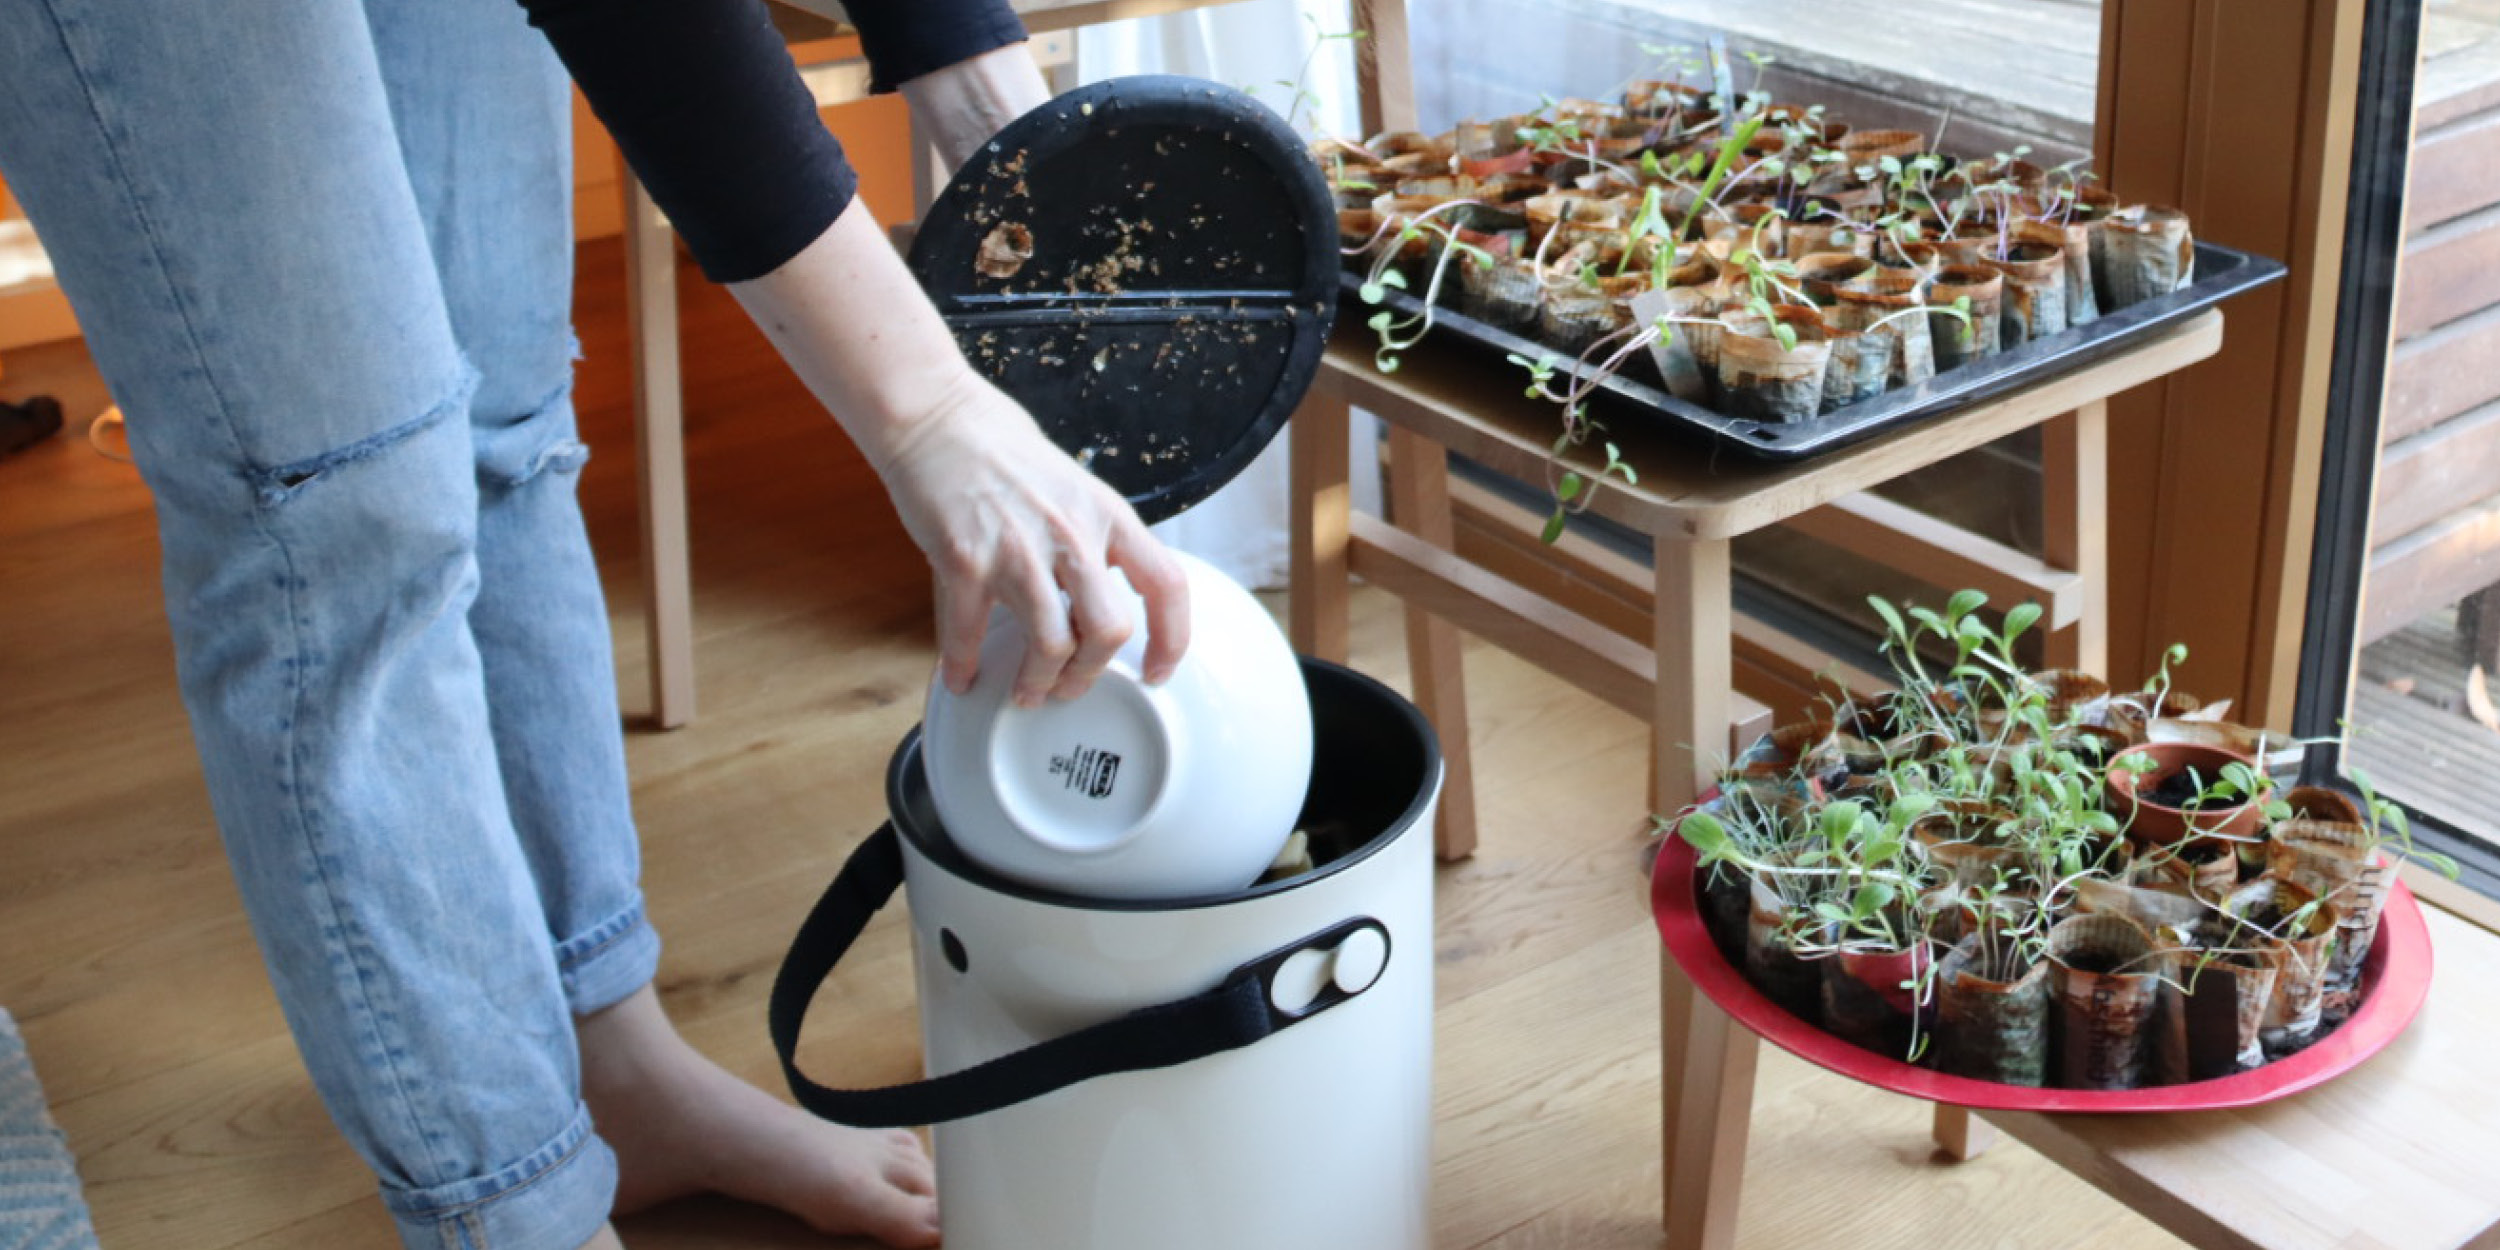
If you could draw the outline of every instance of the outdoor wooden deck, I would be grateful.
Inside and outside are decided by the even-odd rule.
[[[2347,758],[2365,771],[2380,792],[2401,796],[2479,838],[2500,845],[2500,801],[2492,790],[2500,775],[2500,734],[2474,720],[2467,711],[2465,647],[2453,610],[2441,610],[2416,621],[2365,649],[2354,684]]]
[[[2396,310],[2396,346],[2382,418],[2382,458],[2372,536],[2373,554],[2363,622],[2364,641],[2389,637],[2420,617],[2471,596],[2482,596],[2481,618],[2491,619],[2500,584],[2500,370],[2490,367],[2500,346],[2500,139],[2500,0],[2434,0],[2425,22],[2408,205],[2408,238]],[[2484,629],[2487,666],[2496,660]]]

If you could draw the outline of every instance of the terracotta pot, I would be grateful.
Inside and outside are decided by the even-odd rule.
[[[2270,789],[2236,803],[2191,811],[2146,797],[2171,777],[2192,771],[2201,788],[2222,779],[2226,765],[2236,763],[2255,768],[2255,761],[2241,753],[2200,743],[2148,743],[2131,746],[2109,764],[2104,773],[2106,809],[2124,823],[2128,839],[2141,847],[2194,846],[2204,844],[2257,842],[2263,836],[2263,803]],[[2141,770],[2128,766],[2139,757],[2152,761],[2150,767]]]

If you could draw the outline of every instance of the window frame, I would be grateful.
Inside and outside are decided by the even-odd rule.
[[[2300,783],[2358,793],[2346,769],[2343,729],[2359,659],[2359,613],[2368,560],[2372,503],[2385,389],[2392,352],[2396,283],[2402,256],[2423,0],[2369,0],[2365,12],[2344,250],[2324,434],[2304,637],[2298,668],[2292,731],[2309,742],[2299,774]],[[2413,825],[2417,846],[2457,860],[2461,885],[2487,897],[2500,898],[2500,849],[2393,795],[2380,795],[2404,808]]]

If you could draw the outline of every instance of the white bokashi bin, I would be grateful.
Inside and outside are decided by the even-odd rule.
[[[975,866],[952,847],[929,799],[915,733],[898,748],[888,779],[892,824],[861,846],[803,927],[772,995],[772,1032],[799,1101],[825,1117],[863,1126],[934,1123],[943,1230],[948,1250],[1421,1250],[1428,1245],[1433,978],[1431,826],[1443,771],[1435,738],[1413,706],[1386,687],[1334,664],[1303,660],[1315,725],[1314,775],[1302,818],[1320,862],[1313,872],[1225,896],[1164,901],[1088,900],[1026,887]],[[792,1059],[807,1001],[899,880],[911,907],[927,1081],[885,1090],[829,1090],[799,1073]]]

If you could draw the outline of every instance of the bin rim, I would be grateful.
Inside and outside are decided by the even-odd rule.
[[[1397,816],[1351,852],[1305,873],[1231,892],[1158,898],[1104,898],[1078,895],[1022,882],[971,860],[940,832],[924,771],[921,726],[915,725],[900,742],[889,764],[886,787],[889,818],[905,846],[949,874],[990,892],[1053,907],[1112,913],[1144,913],[1201,910],[1272,897],[1319,884],[1365,862],[1420,823],[1438,797],[1445,765],[1436,734],[1418,707],[1378,680],[1345,666],[1308,656],[1297,656],[1307,683],[1335,683],[1392,709],[1422,747],[1422,780]],[[1316,726],[1315,746],[1325,743],[1325,725]],[[1315,749],[1315,773],[1325,757]],[[1321,714],[1320,700],[1313,698],[1314,716]]]

